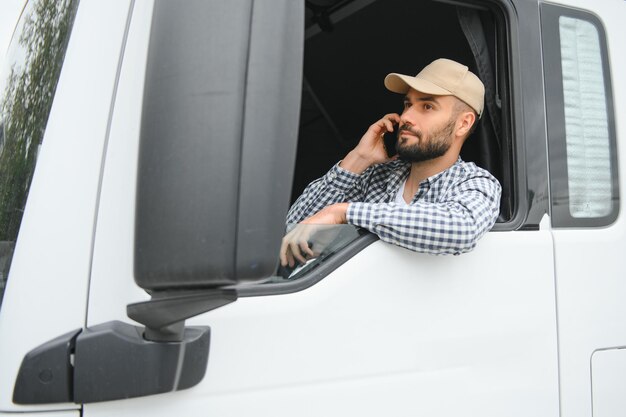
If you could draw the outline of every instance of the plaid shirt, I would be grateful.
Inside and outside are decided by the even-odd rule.
[[[479,238],[492,228],[499,214],[501,187],[497,180],[488,172],[472,163],[463,162],[460,157],[452,167],[422,181],[410,205],[395,203],[395,196],[410,172],[410,163],[398,160],[370,167],[360,175],[343,169],[337,164],[324,176],[309,184],[288,212],[287,224],[297,223],[313,215],[326,206],[341,202],[350,202],[346,215],[348,223],[365,228],[378,235],[381,240],[415,251],[436,254],[459,254],[472,250]]]

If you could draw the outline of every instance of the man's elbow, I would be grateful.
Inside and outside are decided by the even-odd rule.
[[[480,239],[491,229],[492,226],[480,228],[476,223],[469,223],[455,233],[446,235],[442,233],[440,238],[434,239],[429,242],[409,248],[414,251],[427,253],[437,255],[452,255],[456,256],[470,252],[475,249]]]
[[[481,225],[473,223],[468,227],[467,232],[464,236],[465,237],[457,240],[458,244],[453,250],[446,253],[447,254],[458,255],[472,251],[477,245],[480,239],[492,229],[496,222],[497,216],[494,216],[487,224]]]
[[[481,236],[475,235],[476,236],[461,239],[451,244],[443,244],[431,252],[436,255],[452,255],[457,256],[466,253],[471,252],[477,245],[477,243]]]

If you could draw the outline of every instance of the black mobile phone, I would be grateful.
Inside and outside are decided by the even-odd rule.
[[[394,130],[391,132],[386,132],[383,137],[385,149],[386,149],[388,157],[392,157],[396,155],[397,151],[396,150],[396,146],[398,138],[398,125],[394,123]]]

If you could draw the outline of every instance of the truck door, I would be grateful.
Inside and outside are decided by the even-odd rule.
[[[510,95],[504,106],[516,116],[505,120],[506,138],[504,156],[511,205],[494,232],[484,238],[474,252],[457,257],[437,257],[415,253],[378,241],[375,236],[344,225],[338,233],[344,240],[327,256],[288,277],[275,275],[263,281],[236,286],[238,301],[188,320],[186,324],[211,326],[211,343],[206,376],[198,385],[186,390],[154,396],[84,404],[84,415],[169,415],[173,414],[237,416],[255,414],[276,416],[353,414],[358,415],[558,415],[557,360],[553,240],[545,216],[546,177],[545,128],[542,108],[536,108],[535,97],[543,98],[542,88],[535,81],[541,73],[538,29],[530,25],[518,29],[511,9],[503,9],[504,21],[533,41],[520,45],[511,40],[506,66],[519,69],[518,54],[523,54],[528,72],[514,71],[503,94]],[[150,298],[133,281],[137,205],[137,160],[141,160],[141,112],[147,98],[145,64],[151,60],[148,45],[156,28],[155,5],[137,2],[133,10],[112,119],[98,215],[87,327],[115,320],[127,322],[126,305]],[[337,25],[334,39],[313,25],[303,34],[303,21],[287,26],[287,2],[271,11],[255,5],[251,11],[226,7],[209,19],[197,18],[208,27],[219,25],[214,19],[231,22],[230,27],[264,28],[266,37],[251,36],[249,63],[268,55],[282,64],[268,66],[274,70],[285,65],[279,52],[304,44],[306,60],[296,68],[305,75],[303,106],[317,103],[325,112],[333,107],[322,93],[321,79],[329,82],[331,72],[358,60],[357,53],[341,62],[321,61],[307,65],[306,48],[323,55],[319,48],[350,42],[352,36],[339,37],[358,27],[364,37],[373,26],[357,22],[381,16],[383,2],[358,8]],[[458,22],[455,7],[430,1],[424,11]],[[307,108],[300,124],[300,145],[307,148],[303,132],[315,109]],[[538,26],[538,13],[533,8],[520,6],[517,12]],[[222,38],[205,40],[220,45],[220,40],[241,41],[236,30],[222,32]],[[161,165],[163,171],[180,176],[169,164],[165,153]],[[171,199],[173,207],[192,204],[192,199]],[[267,111],[267,105],[247,108],[247,118],[252,112]],[[248,92],[257,91],[253,80],[257,73],[250,69],[246,77],[253,77]],[[341,114],[330,112],[326,117],[339,121]],[[288,185],[279,182],[263,192]],[[270,84],[267,92],[286,87]],[[195,194],[212,193],[208,190],[195,190]],[[337,92],[336,101],[346,99]],[[219,120],[227,125],[234,120]]]
[[[623,54],[616,53],[626,33],[623,23],[617,16],[624,16],[626,4],[622,2],[594,4],[593,11],[582,10],[590,7],[583,2],[573,2],[579,9],[542,4],[542,19],[548,119],[552,225],[555,247],[562,417],[615,415],[626,406],[623,395],[625,378],[626,336],[624,321],[626,310],[622,295],[626,289],[625,270],[626,227],[621,200],[624,193],[623,169],[624,147],[617,144],[623,125],[624,91],[623,75],[626,65]]]

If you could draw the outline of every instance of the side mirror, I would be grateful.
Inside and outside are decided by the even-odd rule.
[[[290,195],[296,151],[301,91],[304,17],[303,2],[224,1],[218,2],[156,0],[152,21],[141,125],[135,235],[135,282],[153,295],[152,306],[189,305],[187,301],[169,302],[184,293],[197,299],[199,292],[210,297],[209,309],[237,299],[234,292],[222,287],[269,276],[274,272]],[[154,329],[167,328],[207,309],[200,307],[184,313],[169,311],[162,319],[146,310],[146,302],[129,306],[128,315]]]

